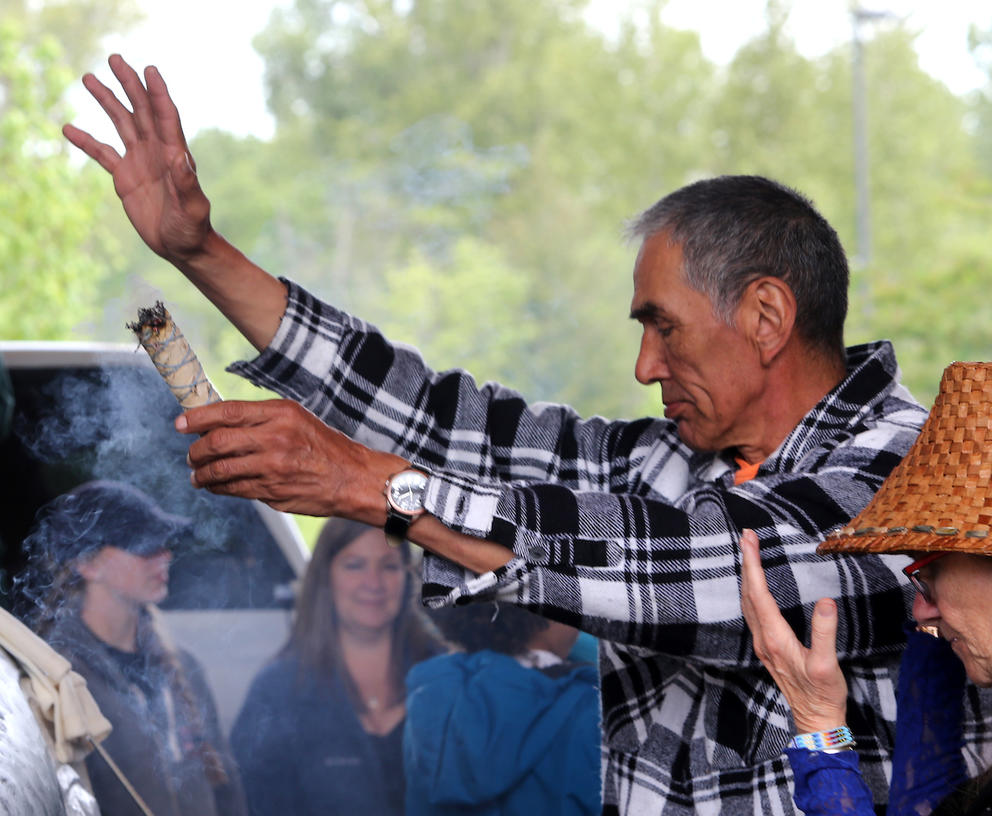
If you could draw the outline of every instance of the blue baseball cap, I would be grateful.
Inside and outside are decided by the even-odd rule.
[[[95,552],[105,546],[113,546],[140,556],[148,556],[166,549],[172,549],[192,527],[191,519],[167,513],[147,494],[131,485],[109,480],[94,480],[80,485],[46,504],[39,512],[37,525],[31,536],[45,549],[52,563],[66,563]]]

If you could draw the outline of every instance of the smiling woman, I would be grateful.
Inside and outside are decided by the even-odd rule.
[[[992,617],[989,600],[992,595],[992,558],[960,552],[932,553],[928,557],[938,556],[919,570],[919,579],[927,588],[927,592],[920,591],[919,584],[913,606],[913,616],[920,626],[934,629],[942,639],[947,640],[963,664],[968,678],[978,686],[992,687]]]
[[[301,586],[292,633],[285,647],[256,677],[232,732],[232,745],[244,776],[252,816],[373,813],[385,816],[404,813],[404,783],[401,740],[406,711],[404,678],[411,665],[442,651],[425,620],[413,606],[414,584],[409,543],[388,547],[383,531],[357,522],[332,518],[323,526]]]

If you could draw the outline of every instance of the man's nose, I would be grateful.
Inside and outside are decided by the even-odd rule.
[[[666,349],[663,340],[653,328],[645,327],[643,331],[639,351],[635,365],[635,377],[642,385],[647,385],[670,378],[670,371],[668,366]]]

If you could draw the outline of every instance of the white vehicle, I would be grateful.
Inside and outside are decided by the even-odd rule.
[[[17,577],[26,565],[21,543],[32,527],[37,508],[54,497],[91,478],[117,479],[139,486],[169,512],[192,518],[195,534],[184,550],[174,552],[168,599],[161,605],[175,641],[201,661],[213,689],[222,726],[228,732],[254,674],[287,638],[296,580],[303,573],[309,553],[293,519],[258,502],[214,495],[191,487],[185,459],[189,439],[175,432],[172,422],[181,409],[144,352],[124,345],[39,342],[0,342],[0,466],[3,476],[0,495],[0,603],[10,608],[20,588]]]

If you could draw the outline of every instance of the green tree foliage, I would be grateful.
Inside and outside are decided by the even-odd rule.
[[[0,330],[6,339],[56,339],[68,336],[92,319],[97,302],[94,286],[105,272],[100,258],[106,258],[109,246],[94,217],[106,195],[105,180],[90,170],[81,171],[72,162],[57,123],[66,113],[60,101],[72,76],[63,63],[59,45],[51,36],[27,47],[20,25],[8,19],[0,23],[0,262],[3,296],[0,300]]]
[[[409,324],[391,310],[404,304],[380,295],[399,269],[431,267],[437,279],[433,288],[451,286],[451,301],[473,267],[455,268],[456,247],[470,234],[479,259],[497,257],[526,284],[518,302],[489,305],[507,319],[493,322],[490,340],[510,356],[499,368],[511,370],[510,382],[532,397],[564,399],[590,411],[631,413],[642,399],[630,375],[636,344],[626,322],[633,252],[622,244],[623,220],[681,181],[693,165],[695,128],[713,68],[702,57],[697,37],[659,25],[654,4],[643,27],[627,22],[612,42],[584,20],[585,3],[538,0],[469,4],[448,0],[425,0],[410,4],[305,1],[278,15],[256,43],[266,59],[270,103],[280,123],[276,144],[292,144],[304,163],[293,167],[303,185],[290,198],[305,210],[279,237],[292,239],[296,260],[276,265],[338,302],[350,303],[377,323]],[[468,365],[445,348],[431,348],[431,335],[410,337],[437,366]],[[451,329],[471,334],[478,316],[466,312]],[[444,310],[427,302],[419,321],[440,321]],[[477,370],[481,378],[493,378],[497,372]]]
[[[974,97],[976,138],[975,145],[979,159],[986,173],[992,175],[992,28],[982,29],[974,25],[969,28],[969,48],[975,61],[988,77],[984,88],[977,92]]]
[[[70,69],[74,79],[78,73],[90,68],[96,59],[102,56],[101,39],[109,33],[126,31],[143,18],[134,0],[47,0],[40,2],[29,0],[0,0],[0,20],[18,26],[22,44],[29,47],[37,46],[47,39],[53,39],[61,45],[61,63]]]
[[[765,31],[743,46],[727,67],[706,60],[697,35],[661,23],[662,0],[641,0],[618,7],[609,33],[590,22],[585,0],[300,0],[275,14],[254,43],[266,62],[266,89],[278,131],[269,143],[216,131],[199,133],[192,146],[220,229],[265,268],[293,278],[421,349],[433,366],[466,366],[481,381],[498,378],[534,399],[568,401],[587,414],[627,415],[658,411],[658,394],[632,382],[637,327],[626,318],[635,248],[623,241],[624,220],[687,181],[719,173],[757,172],[778,178],[810,195],[853,251],[855,247],[851,50],[848,45],[814,58],[801,54],[788,34],[789,2],[769,0]],[[960,98],[919,69],[912,30],[891,22],[866,27],[864,45],[868,107],[873,253],[869,267],[854,269],[848,339],[857,342],[882,336],[894,339],[908,383],[923,401],[932,398],[942,367],[955,358],[989,358],[989,332],[977,311],[992,257],[987,235],[992,205],[992,111],[987,93]],[[251,351],[176,273],[137,244],[120,212],[113,213],[124,263],[108,265],[93,287],[104,307],[93,333],[119,340],[124,302],[160,289],[226,395],[250,395],[242,383],[219,373],[225,361]],[[16,151],[19,162],[48,161],[32,185],[61,166],[67,177],[50,180],[47,194],[80,195],[89,182],[45,139],[48,148]],[[78,248],[70,263],[44,262],[45,269],[95,262],[93,233],[58,213],[58,201],[37,210],[56,214],[65,245]],[[44,5],[66,16],[107,4],[65,0]],[[972,37],[976,58],[987,58],[990,36],[977,30]],[[35,254],[59,244],[22,229]],[[112,192],[104,180],[102,205],[113,207]],[[0,8],[26,9],[28,3],[0,0]],[[40,310],[23,298],[16,313]],[[65,207],[83,223],[82,208]],[[0,178],[0,196],[14,189]]]
[[[974,108],[921,70],[913,45],[915,33],[900,26],[880,26],[864,43],[869,126],[870,194],[873,253],[867,269],[854,265],[847,335],[849,343],[884,337],[894,339],[907,382],[922,401],[933,397],[943,367],[953,359],[989,357],[989,332],[969,317],[975,293],[965,282],[987,276],[992,257],[986,237],[991,212],[987,176],[976,161],[972,132],[965,126]],[[856,247],[855,229],[851,49],[847,45],[813,60],[802,56],[785,34],[788,6],[771,2],[766,32],[742,47],[729,66],[713,111],[711,172],[756,172],[778,178],[810,195],[836,228],[853,258]]]

